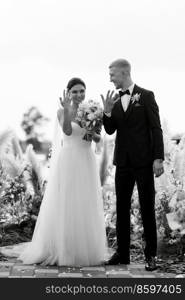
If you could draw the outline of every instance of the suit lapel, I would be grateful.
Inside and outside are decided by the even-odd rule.
[[[133,109],[134,103],[132,103],[131,99],[134,94],[139,93],[140,89],[137,85],[134,85],[134,88],[132,93],[131,96],[128,107],[125,113],[125,118],[127,119],[130,114],[131,113]]]

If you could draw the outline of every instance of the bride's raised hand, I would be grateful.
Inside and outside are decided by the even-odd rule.
[[[68,117],[70,119],[72,119],[72,114],[73,112],[71,104],[71,100],[70,96],[68,92],[64,90],[63,93],[63,98],[61,97],[59,98],[61,106],[64,108],[64,115]]]
[[[115,98],[115,93],[114,91],[110,91],[110,90],[106,93],[108,94],[104,97],[103,95],[100,95],[103,103],[104,108],[104,112],[107,113],[111,113],[112,110],[116,99]]]
[[[63,93],[63,98],[61,97],[59,98],[61,106],[64,108],[68,108],[71,104],[71,100],[68,92],[64,90]]]

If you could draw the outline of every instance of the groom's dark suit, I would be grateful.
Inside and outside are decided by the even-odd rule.
[[[139,94],[140,98],[130,102],[126,112],[123,109],[120,97],[116,103],[115,102],[110,118],[104,114],[103,121],[105,130],[108,134],[112,134],[117,131],[114,154],[114,158],[113,162],[116,166],[115,184],[117,200],[117,222],[116,226],[117,232],[117,251],[121,258],[122,263],[129,263],[130,259],[129,251],[130,245],[130,212],[131,198],[135,182],[137,185],[145,238],[146,245],[145,250],[146,259],[156,255],[157,247],[157,240],[155,214],[155,195],[153,169],[153,161],[156,159],[164,159],[163,139],[160,121],[158,106],[155,100],[153,92],[139,87],[135,85],[131,96],[137,98],[133,95]]]

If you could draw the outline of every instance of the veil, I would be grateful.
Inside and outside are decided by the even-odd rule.
[[[59,159],[58,158],[61,148],[63,145],[63,135],[62,128],[60,126],[59,121],[57,115],[55,121],[54,126],[52,142],[52,151],[49,166],[50,164],[50,169],[48,181],[50,179],[53,169],[56,164],[55,162]]]
[[[49,211],[51,207],[57,205],[55,198],[53,196],[56,190],[56,183],[54,179],[56,176],[58,168],[58,163],[62,146],[63,146],[63,132],[61,127],[59,123],[58,117],[57,115],[54,122],[53,135],[51,145],[51,157],[49,163],[49,167],[46,185],[42,201],[36,224],[34,231],[33,238],[32,240],[35,240],[37,235],[38,229],[39,227],[43,225],[43,211],[46,211],[42,209],[41,208],[42,207],[47,207]]]

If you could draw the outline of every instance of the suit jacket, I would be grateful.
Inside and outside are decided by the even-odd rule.
[[[113,164],[120,166],[125,166],[128,162],[134,167],[143,167],[152,163],[156,159],[164,159],[164,151],[163,138],[161,126],[158,106],[155,100],[153,92],[142,88],[136,85],[135,84],[131,97],[136,94],[140,94],[139,100],[134,102],[130,101],[129,105],[126,112],[123,110],[120,96],[117,102],[115,103],[110,117],[107,117],[104,113],[103,120],[104,127],[107,134],[112,134],[116,131],[116,135]]]

